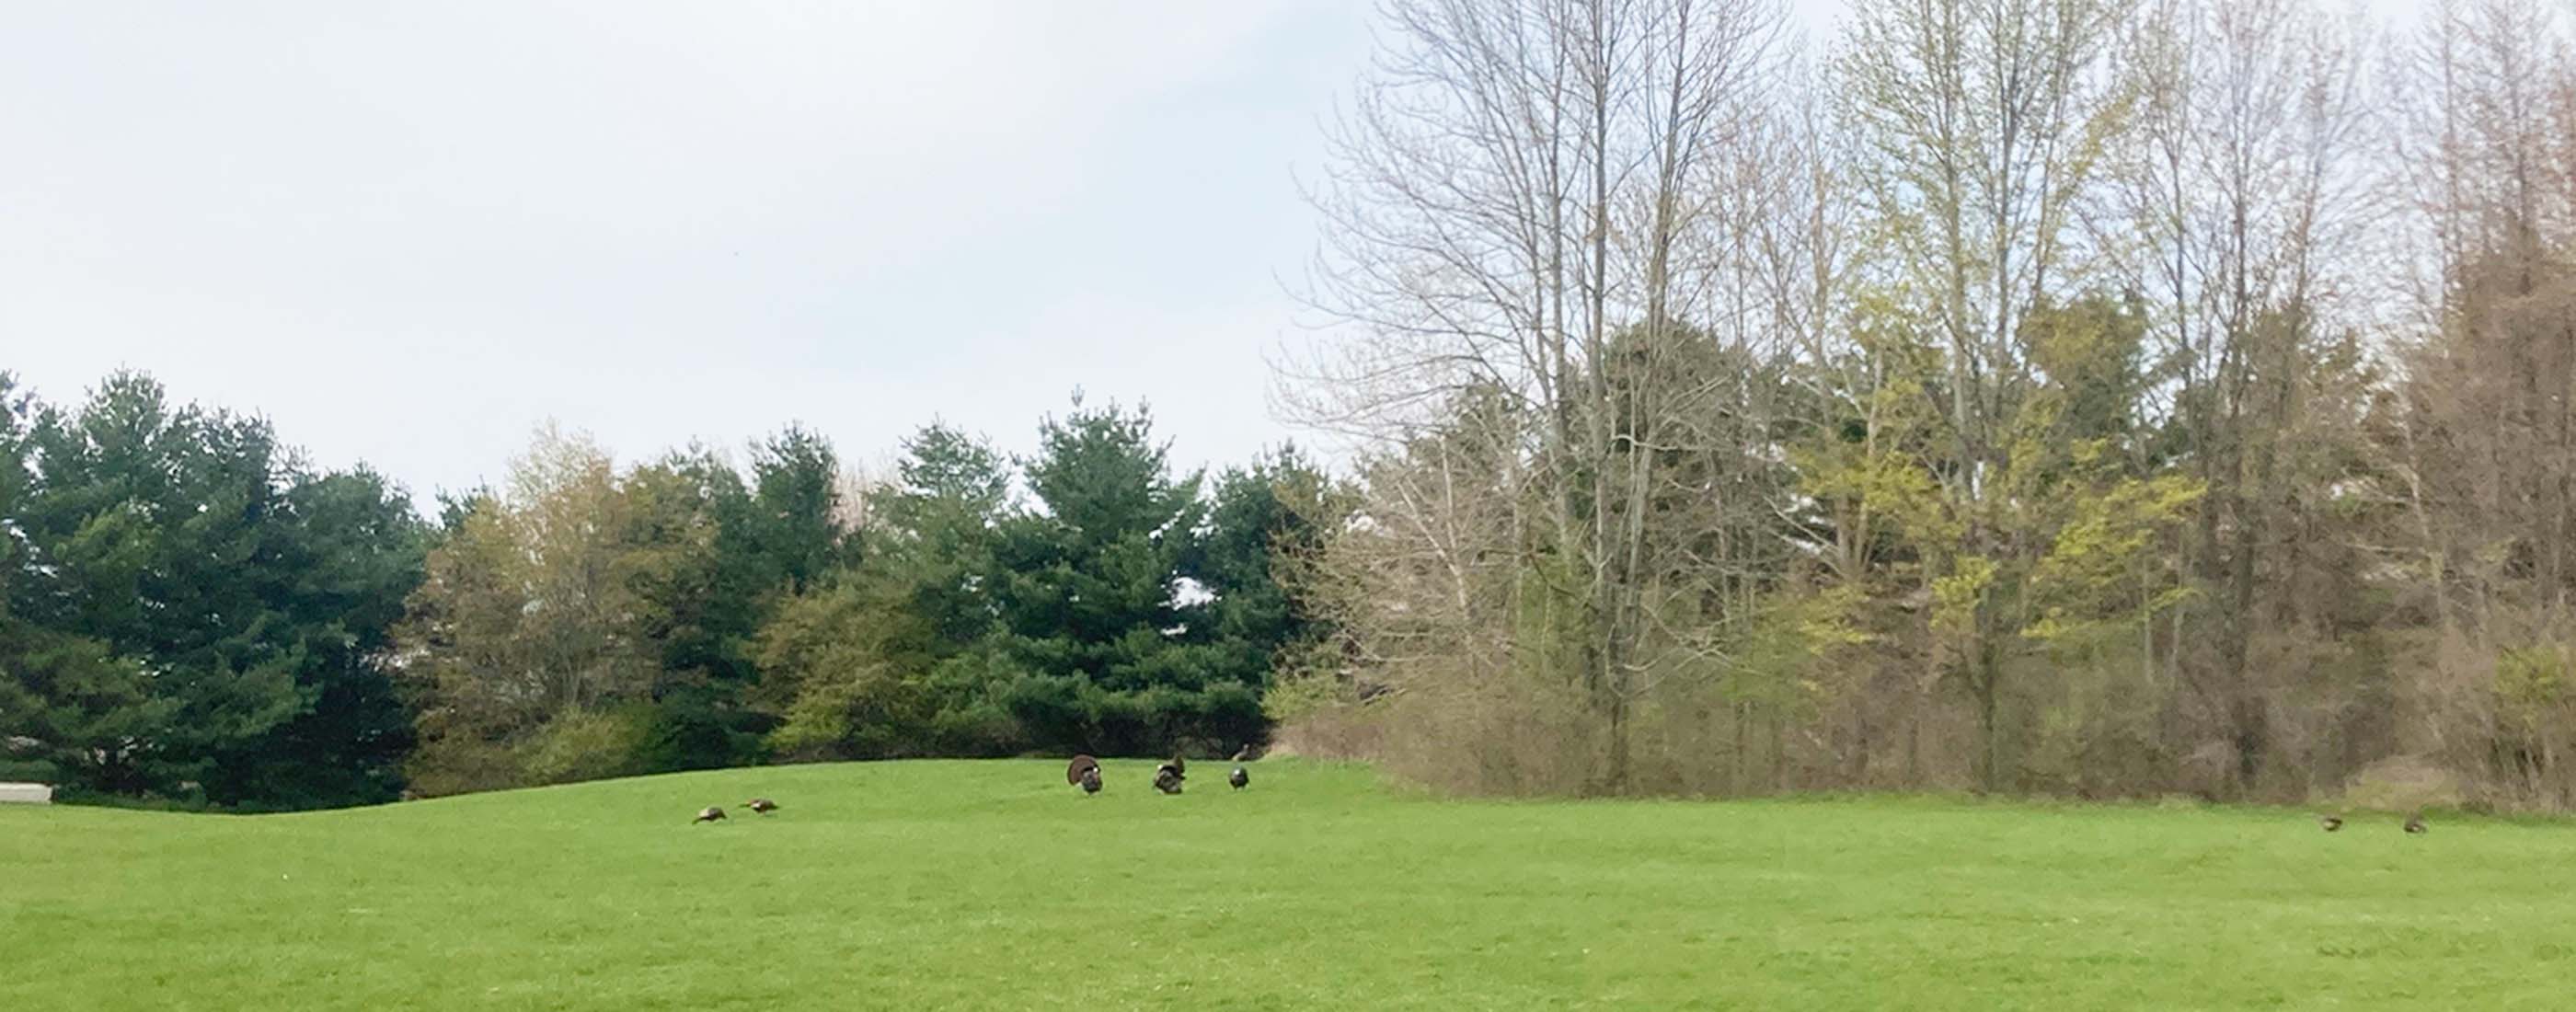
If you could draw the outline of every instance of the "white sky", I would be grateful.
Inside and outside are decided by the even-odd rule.
[[[882,461],[903,434],[941,417],[1025,450],[1040,414],[1062,411],[1070,391],[1152,405],[1181,465],[1234,462],[1291,434],[1268,413],[1264,353],[1299,334],[1281,280],[1300,272],[1316,233],[1293,180],[1322,164],[1318,122],[1367,61],[1369,0],[946,0],[917,3],[309,3],[9,3],[0,27],[0,367],[62,403],[121,365],[151,371],[183,398],[264,414],[323,466],[369,461],[422,494],[494,479],[544,418],[591,431],[628,460],[697,438],[728,448],[798,419],[833,437],[847,459]]]
[[[1094,399],[1150,400],[1182,463],[1237,459],[1287,434],[1267,416],[1263,354],[1294,327],[1278,278],[1299,269],[1315,238],[1291,172],[1316,165],[1318,120],[1366,58],[1365,3],[1310,0],[1065,3],[443,4],[318,1],[263,4],[11,4],[0,39],[0,364],[52,400],[69,401],[120,364],[150,370],[180,397],[264,413],[323,465],[369,461],[422,492],[495,478],[542,418],[590,430],[628,459],[699,437],[727,447],[800,419],[830,435],[849,458],[882,459],[901,435],[942,415],[1017,449],[1078,384]]]

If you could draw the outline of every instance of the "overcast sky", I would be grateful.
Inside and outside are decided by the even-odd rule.
[[[901,434],[941,416],[1015,447],[1079,385],[1094,399],[1149,400],[1183,461],[1234,460],[1286,434],[1267,416],[1263,354],[1294,326],[1278,277],[1299,267],[1315,238],[1292,175],[1317,163],[1317,121],[1366,58],[1366,3],[1318,0],[1065,3],[441,4],[331,1],[287,4],[16,4],[0,41],[0,362],[50,399],[69,400],[119,365],[152,371],[181,397],[261,412],[326,466],[368,460],[422,492],[494,478],[543,418],[592,431],[626,459],[698,438],[729,447],[796,419],[820,428],[855,458],[883,458]]]
[[[1369,0],[834,3],[312,3],[11,3],[0,34],[0,366],[60,402],[122,365],[151,371],[182,398],[262,413],[326,467],[368,461],[422,493],[495,479],[543,419],[591,431],[626,460],[698,439],[729,448],[795,420],[822,430],[851,458],[882,462],[905,432],[941,417],[1025,450],[1039,414],[1064,409],[1070,391],[1152,405],[1180,464],[1233,462],[1290,434],[1267,411],[1265,353],[1299,332],[1280,279],[1299,272],[1316,236],[1294,180],[1320,165],[1319,122],[1367,61]]]

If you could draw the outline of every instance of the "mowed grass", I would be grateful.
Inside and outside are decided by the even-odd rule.
[[[1003,1009],[1710,1008],[1815,1009],[2568,1008],[2576,975],[2576,829],[2455,819],[2408,838],[2390,817],[2363,817],[2331,836],[2296,811],[2004,805],[1930,800],[1510,803],[1421,800],[1386,791],[1366,767],[1274,760],[1252,764],[1252,789],[1227,791],[1221,762],[1195,764],[1185,796],[1154,795],[1148,762],[1111,762],[1106,794],[1081,798],[1052,761],[918,762],[787,767],[656,777],[322,813],[244,817],[0,806],[0,1009]],[[765,819],[735,807],[757,794],[784,806]],[[723,824],[688,824],[709,803],[733,809]]]

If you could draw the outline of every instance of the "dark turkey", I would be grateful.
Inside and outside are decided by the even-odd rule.
[[[777,805],[771,800],[764,798],[756,798],[746,802],[744,806],[760,814],[765,815],[778,809]]]
[[[1239,790],[1247,786],[1248,782],[1248,774],[1244,768],[1237,766],[1230,771],[1228,781],[1234,789]]]
[[[1169,763],[1158,767],[1154,780],[1155,788],[1165,794],[1176,795],[1182,792],[1183,775]]]
[[[1169,767],[1177,774],[1185,774],[1185,760],[1180,756],[1176,754],[1174,758],[1165,765]]]
[[[704,809],[692,820],[692,824],[707,822],[719,821],[727,818],[722,807],[711,806]]]
[[[1086,796],[1098,793],[1102,787],[1100,768],[1094,765],[1084,769],[1079,776],[1079,784]]]
[[[2423,817],[2419,814],[2410,817],[2404,824],[2404,831],[2409,834],[2422,834],[2428,832],[2428,827]]]
[[[1069,762],[1066,774],[1068,784],[1081,784],[1086,770],[1096,770],[1099,766],[1098,760],[1086,754],[1077,754]]]
[[[2322,829],[2327,832],[2335,832],[2342,827],[2344,820],[2336,815],[2319,815],[2319,822]]]

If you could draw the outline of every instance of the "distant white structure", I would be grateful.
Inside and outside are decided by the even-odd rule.
[[[49,785],[33,783],[18,783],[0,782],[0,803],[50,804],[52,789]]]

